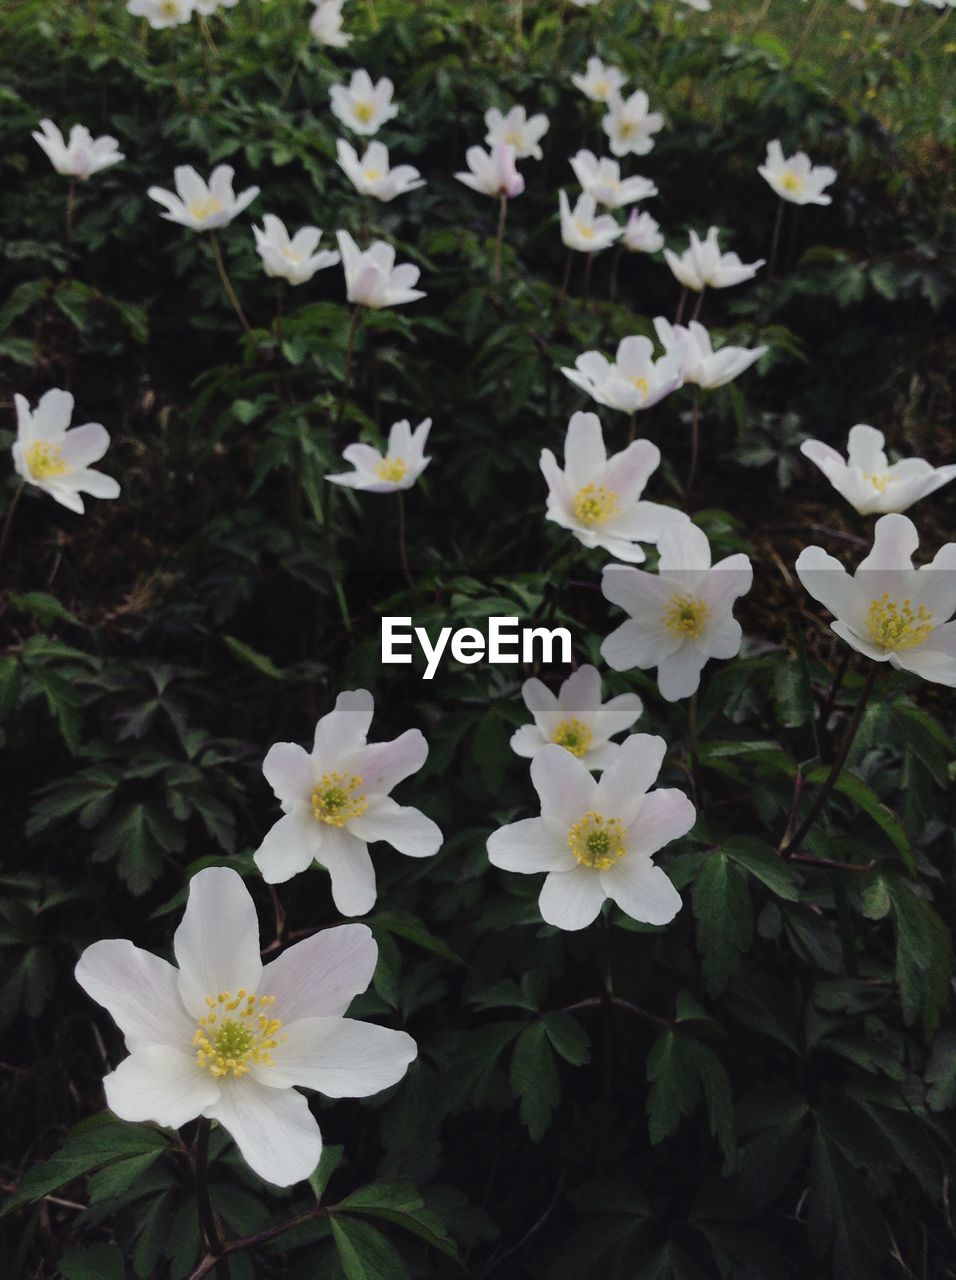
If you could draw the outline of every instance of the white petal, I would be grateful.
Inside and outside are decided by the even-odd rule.
[[[522,873],[571,870],[576,864],[567,839],[570,822],[567,828],[543,818],[529,818],[501,827],[490,836],[487,842],[488,861],[502,869]],[[576,815],[581,816],[583,810]]]
[[[616,760],[604,773],[597,787],[594,808],[607,816],[620,818],[625,826],[629,826],[643,799],[658,777],[666,754],[666,743],[662,737],[646,734],[632,734],[622,743]]]
[[[612,868],[599,873],[604,889],[622,911],[636,921],[656,925],[668,924],[677,914],[683,905],[680,895],[664,871],[647,858],[629,854],[620,859]]]
[[[539,897],[539,909],[544,920],[555,927],[567,930],[579,930],[592,923],[599,913],[606,896],[598,873],[590,868],[577,866],[572,870],[561,872],[553,872],[547,876]]]
[[[200,871],[190,880],[188,900],[183,918],[174,935],[174,949],[179,968],[179,990],[186,1008],[197,1018],[208,1012],[204,997],[228,991],[234,994],[240,989],[255,993],[262,972],[257,915],[252,898],[238,873],[227,867],[210,867]]]
[[[247,1075],[223,1080],[218,1101],[203,1112],[207,1117],[219,1121],[233,1137],[245,1162],[264,1180],[278,1186],[288,1186],[308,1178],[318,1165],[322,1147],[321,1135],[304,1096],[293,1090],[267,1088]]]
[[[628,847],[644,856],[651,856],[671,842],[684,836],[692,829],[696,821],[696,810],[689,798],[679,789],[663,788],[651,792],[644,797],[636,819],[628,831]]]
[[[601,705],[601,676],[595,667],[585,664],[572,673],[563,684],[559,692],[559,702],[562,709],[570,712],[593,711]]]
[[[329,756],[341,757],[364,746],[374,712],[374,703],[371,693],[365,690],[353,690],[339,694],[334,709],[320,720],[316,727],[313,752],[324,759]]]
[[[556,744],[548,744],[534,758],[531,765],[531,780],[540,798],[542,815],[553,818],[569,827],[593,806],[596,784],[585,766],[564,748]]]
[[[342,1016],[354,998],[365,991],[371,981],[378,958],[378,949],[370,929],[365,924],[353,923],[324,929],[290,947],[265,967],[259,987],[259,993],[274,996],[276,1014],[284,1023],[305,1018]]]
[[[277,821],[266,835],[254,856],[255,862],[266,882],[270,884],[282,883],[306,870],[317,856],[320,843],[320,827],[305,804],[299,804],[290,812]]]
[[[76,979],[88,995],[107,1010],[125,1037],[127,1046],[132,1051],[161,1044],[188,1046],[196,1029],[195,1021],[186,1010],[179,994],[177,971],[168,962],[137,947],[127,940],[101,940],[84,950],[75,970]]]
[[[385,796],[399,783],[419,770],[424,764],[428,754],[428,744],[419,729],[409,729],[393,741],[373,744],[360,751],[353,759],[353,766],[363,779],[362,791],[368,795]]]
[[[348,832],[323,823],[317,859],[329,871],[333,901],[338,911],[345,916],[355,916],[365,914],[374,906],[376,898],[376,881],[374,868],[365,843]]]
[[[310,755],[298,743],[280,742],[270,748],[263,762],[262,771],[276,797],[285,804],[291,804],[308,798],[315,784]]]
[[[286,1038],[273,1052],[274,1066],[255,1069],[256,1079],[272,1088],[283,1088],[295,1084],[316,1090],[331,1098],[367,1097],[392,1086],[402,1078],[417,1055],[417,1045],[413,1038],[404,1032],[350,1019],[331,1017],[313,1017],[282,1026]]]
[[[510,744],[513,751],[518,755],[525,758],[531,758],[546,745],[547,741],[541,729],[535,724],[528,724],[518,728],[511,737]]]
[[[170,1128],[178,1128],[199,1115],[220,1096],[220,1084],[210,1073],[199,1067],[195,1051],[167,1045],[157,1045],[137,1051],[120,1063],[116,1070],[104,1079],[107,1106],[121,1119],[133,1122],[151,1121]]]
[[[698,689],[702,670],[707,661],[707,656],[690,643],[685,643],[658,664],[658,684],[661,695],[668,701],[673,702],[689,697]]]
[[[442,834],[437,825],[417,808],[399,805],[389,797],[381,797],[374,806],[348,824],[349,831],[363,841],[384,841],[401,853],[414,857],[428,857],[437,853],[442,843]]]

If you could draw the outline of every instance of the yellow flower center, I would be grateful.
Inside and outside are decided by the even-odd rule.
[[[160,6],[160,11],[163,16],[170,17],[175,17],[179,15],[180,9],[180,5],[179,0],[162,0]]]
[[[218,1078],[233,1075],[238,1077],[248,1073],[252,1065],[271,1067],[274,1063],[271,1053],[283,1038],[278,1036],[282,1023],[269,1015],[275,996],[257,997],[241,989],[234,995],[227,991],[205,999],[210,1012],[201,1018],[193,1042],[196,1048],[198,1065]]]
[[[580,222],[576,222],[575,227],[580,237],[589,241],[595,238],[595,232],[592,225]]]
[[[504,141],[512,146],[517,150],[521,150],[524,140],[520,132],[517,131],[513,131],[505,135]]]
[[[26,452],[26,462],[28,470],[35,479],[46,480],[62,475],[67,472],[68,467],[63,455],[61,448],[46,441],[40,440],[31,445]]]
[[[191,217],[198,221],[204,221],[221,212],[224,206],[218,198],[210,195],[205,199],[194,202],[187,206],[187,210]]]
[[[573,499],[572,511],[576,519],[583,525],[588,528],[604,524],[620,512],[617,494],[602,485],[597,485],[592,482],[580,489]]]
[[[891,477],[886,473],[864,473],[864,480],[868,482],[877,492],[883,493],[891,481]]]
[[[583,757],[588,751],[593,740],[593,733],[587,726],[573,716],[562,721],[556,728],[552,741],[563,747],[573,755],[579,758]]]
[[[372,103],[368,101],[360,101],[354,104],[355,117],[362,123],[368,123],[373,119],[374,113],[374,107]]]
[[[568,838],[568,844],[578,864],[597,870],[604,870],[614,865],[627,851],[624,828],[619,818],[605,818],[602,814],[589,810],[580,820],[571,826]]]
[[[599,99],[603,99],[607,97],[610,91],[610,86],[608,81],[603,79],[594,82],[592,86],[592,91],[595,97]]]
[[[401,457],[387,457],[374,468],[376,473],[383,481],[398,483],[404,478],[408,470],[407,462]]]
[[[368,182],[377,181],[383,178],[384,176],[383,172],[374,168],[367,168],[363,170],[363,176]]]
[[[805,186],[805,179],[789,170],[786,170],[780,178],[781,185],[785,190],[795,194],[801,192]]]
[[[362,784],[362,778],[357,775],[345,776],[335,772],[330,774],[323,774],[319,784],[314,789],[311,796],[312,810],[316,820],[337,827],[343,827],[349,821],[361,815],[369,807],[366,795],[357,793]]]
[[[702,634],[708,618],[708,609],[705,602],[685,594],[678,594],[673,597],[664,613],[663,618],[666,627],[671,634],[687,639],[696,639]]]
[[[624,119],[619,126],[619,135],[623,138],[632,137],[636,131],[636,127],[634,123]]]
[[[898,651],[922,646],[933,629],[932,615],[922,604],[914,611],[911,599],[904,599],[901,607],[885,593],[880,597],[873,600],[868,611],[867,627],[871,639],[877,644],[889,650]]]
[[[293,264],[300,264],[303,260],[303,255],[293,250],[291,246],[284,246],[281,250],[281,254],[284,259]]]
[[[633,386],[642,393],[645,400],[648,398],[650,390],[648,380],[641,376],[635,376],[630,379]]]

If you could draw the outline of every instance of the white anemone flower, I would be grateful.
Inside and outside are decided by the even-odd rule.
[[[350,444],[343,452],[343,458],[355,468],[350,472],[325,476],[326,480],[342,486],[374,493],[389,493],[411,489],[431,460],[423,455],[431,425],[431,419],[425,419],[412,431],[408,420],[403,420],[392,425],[385,454],[367,443]]]
[[[345,274],[348,301],[375,309],[406,304],[426,296],[424,292],[413,287],[419,281],[420,269],[412,264],[395,264],[395,252],[392,246],[383,241],[375,241],[363,253],[347,231],[338,231],[337,238]]]
[[[41,397],[35,410],[31,410],[27,399],[18,393],[14,397],[17,415],[17,435],[12,447],[15,470],[24,482],[34,485],[72,511],[82,514],[85,510],[81,492],[107,499],[119,497],[120,487],[115,479],[91,468],[91,464],[101,459],[109,448],[110,436],[101,424],[91,423],[70,429],[74,405],[73,394],[61,389],[51,389]]]
[[[656,317],[653,323],[659,339],[665,350],[677,358],[683,381],[710,390],[726,385],[735,379],[764,355],[769,348],[760,346],[751,349],[726,345],[715,352],[707,329],[697,321],[691,321],[688,326],[673,325],[663,317]]]
[[[739,653],[743,633],[732,613],[734,601],[752,588],[753,570],[747,555],[734,554],[712,566],[709,542],[704,532],[688,521],[662,535],[658,543],[660,557],[657,575],[620,565],[605,566],[601,591],[610,602],[623,608],[630,615],[601,645],[601,655],[614,671],[656,668],[661,696],[671,702],[690,697],[698,688],[702,670],[709,659],[730,659]]]
[[[522,698],[535,723],[522,726],[513,733],[510,745],[517,755],[532,759],[549,743],[557,744],[580,760],[588,770],[599,771],[608,768],[617,757],[621,745],[610,741],[612,737],[631,728],[643,711],[642,700],[634,693],[621,694],[603,703],[600,673],[591,665],[583,665],[564,681],[556,695],[538,678],[527,679],[522,688]]]
[[[563,368],[565,376],[589,395],[598,403],[630,414],[650,408],[679,387],[682,381],[681,367],[677,356],[669,353],[655,360],[652,341],[642,335],[633,335],[620,340],[613,363],[598,351],[585,352],[577,358],[573,369]]]
[[[790,158],[785,158],[779,140],[773,140],[768,145],[765,163],[758,167],[758,171],[771,187],[783,200],[800,205],[812,204],[829,205],[832,201],[831,195],[824,194],[824,188],[832,184],[837,176],[836,170],[828,166],[814,166],[805,152],[798,152]]]
[[[752,278],[765,263],[763,259],[745,265],[736,253],[721,253],[718,240],[719,234],[717,227],[711,227],[703,241],[693,230],[689,233],[689,247],[679,257],[669,249],[664,250],[665,258],[672,272],[681,285],[695,292],[701,292],[706,288],[721,288],[730,287]]]
[[[580,150],[569,162],[584,192],[591,195],[600,204],[612,209],[628,206],[657,195],[659,190],[650,179],[637,175],[621,179],[619,162],[606,157],[599,158],[590,150]]]
[[[895,513],[881,516],[875,524],[873,548],[851,576],[837,560],[815,545],[804,549],[796,561],[796,573],[806,590],[835,616],[830,628],[861,654],[936,683],[956,688],[956,621],[951,620],[956,609],[956,543],[944,544],[930,564],[914,569],[911,558],[920,544],[916,527],[907,516]]]
[[[623,71],[615,65],[609,64],[605,65],[597,56],[588,57],[585,72],[572,74],[571,81],[590,100],[603,103],[619,94],[627,78]]]
[[[339,138],[336,145],[339,165],[360,193],[387,202],[424,185],[424,181],[416,167],[409,165],[390,166],[388,148],[379,141],[371,141],[361,159],[351,144]]]
[[[575,7],[584,8],[594,6],[601,2],[599,0],[571,0],[571,2]]]
[[[640,564],[646,555],[639,542],[656,543],[667,529],[689,521],[686,514],[674,508],[642,499],[641,495],[650,477],[660,464],[660,450],[647,439],[632,441],[623,451],[607,457],[600,420],[595,414],[578,412],[570,420],[565,442],[565,467],[561,470],[551,449],[541,450],[540,467],[549,487],[546,518],[572,532],[586,548],[602,547],[621,560]]]
[[[657,221],[647,212],[632,209],[621,236],[621,242],[629,252],[654,253],[662,249],[665,242]]]
[[[574,251],[589,253],[599,252],[609,247],[622,233],[622,229],[610,214],[597,215],[595,198],[585,192],[579,196],[572,211],[566,193],[561,189],[559,196],[560,223],[562,240],[566,247]]]
[[[177,167],[173,172],[177,195],[160,187],[150,187],[147,195],[167,210],[161,216],[170,221],[197,231],[208,231],[226,226],[254,200],[261,189],[257,186],[250,187],[237,196],[233,189],[234,168],[227,165],[219,165],[213,171],[208,183],[189,165]]]
[[[512,823],[492,833],[487,843],[489,862],[502,869],[526,874],[547,873],[539,898],[539,910],[545,922],[566,931],[584,928],[596,919],[607,897],[635,921],[655,925],[669,924],[681,908],[681,897],[664,871],[653,863],[653,854],[690,831],[696,821],[695,807],[683,792],[670,788],[650,789],[658,777],[667,748],[662,737],[636,733],[627,738],[599,781],[592,776],[585,764],[557,745],[548,745],[537,754],[531,764],[531,778],[540,800],[542,816]]]
[[[345,48],[354,37],[343,30],[342,6],[345,0],[321,0],[316,6],[309,23],[310,33],[322,46],[333,48]]]
[[[292,287],[308,282],[319,271],[338,264],[341,255],[333,250],[317,250],[323,231],[313,226],[302,227],[291,238],[283,221],[274,215],[266,214],[263,219],[263,228],[252,226],[256,247],[266,273],[269,277],[285,279]]]
[[[612,152],[619,157],[629,154],[644,155],[651,151],[655,144],[654,136],[664,125],[663,114],[649,111],[649,96],[642,90],[637,90],[626,99],[618,94],[613,94],[608,101],[609,110],[602,121],[602,128],[609,139]]]
[[[517,105],[504,115],[497,107],[487,110],[484,118],[487,131],[485,139],[486,145],[491,148],[503,143],[514,147],[517,159],[529,158],[542,159],[543,153],[539,142],[549,127],[549,121],[543,113],[528,117],[524,106]]]
[[[310,1177],[319,1162],[323,1139],[300,1086],[334,1098],[369,1096],[398,1083],[417,1054],[416,1042],[404,1032],[343,1017],[351,1001],[369,986],[377,960],[377,945],[365,924],[348,924],[322,930],[286,949],[266,966],[262,966],[256,907],[239,874],[228,867],[209,867],[198,872],[190,881],[186,910],[173,938],[177,967],[123,939],[100,940],[85,949],[76,967],[76,979],[89,996],[108,1011],[124,1036],[129,1054],[104,1080],[107,1105],[120,1119],[177,1129],[200,1116],[217,1121],[231,1134],[248,1166],[268,1183],[286,1187]]]
[[[367,136],[375,134],[381,126],[398,114],[398,107],[392,100],[394,86],[391,80],[384,77],[374,84],[365,69],[358,69],[353,74],[348,86],[337,84],[330,88],[330,102],[332,111],[343,124],[357,134]]]
[[[165,29],[190,22],[195,7],[194,0],[127,0],[127,10],[131,15],[145,18],[153,29]]]
[[[681,0],[682,3],[698,12],[709,12],[711,9],[711,0]]]
[[[910,458],[890,464],[885,453],[883,433],[866,424],[856,424],[849,432],[847,459],[821,441],[807,439],[801,445],[801,452],[821,470],[833,486],[854,508],[860,515],[900,513],[949,482],[956,476],[956,464],[935,468],[924,459]]]
[[[367,843],[381,840],[410,857],[428,857],[439,851],[443,836],[435,823],[414,807],[398,805],[389,794],[395,786],[423,766],[429,749],[419,729],[409,730],[390,743],[366,743],[374,709],[373,697],[366,689],[340,693],[333,710],[317,722],[312,753],[295,743],[274,743],[264,759],[263,772],[285,813],[265,837],[254,858],[267,883],[281,883],[306,870],[314,860],[328,869],[335,908],[345,916],[363,915],[375,905],[376,878]]]
[[[498,143],[487,152],[479,146],[471,146],[466,153],[467,171],[456,172],[455,178],[476,192],[495,198],[513,198],[524,192],[525,182],[515,165],[516,155],[515,147],[507,143]]]
[[[239,2],[239,0],[193,0],[194,8],[195,12],[204,16],[209,16],[214,14],[220,9],[230,9],[235,7]]]
[[[109,135],[104,135],[94,139],[86,126],[76,124],[71,128],[69,140],[65,141],[61,131],[50,119],[42,119],[40,123],[40,129],[31,133],[34,139],[47,156],[57,173],[85,181],[94,174],[123,160],[125,156],[119,151],[117,139]]]

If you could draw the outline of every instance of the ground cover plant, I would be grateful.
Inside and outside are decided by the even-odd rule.
[[[321,0],[19,0],[0,11],[2,498],[0,708],[7,840],[0,884],[2,1275],[65,1280],[605,1276],[627,1280],[956,1276],[951,1212],[956,1054],[951,946],[956,623],[953,148],[955,20],[947,3],[744,0]],[[493,618],[568,636],[567,652],[538,638],[482,658]]]

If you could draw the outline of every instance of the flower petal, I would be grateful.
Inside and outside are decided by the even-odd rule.
[[[557,822],[542,818],[529,818],[501,827],[488,838],[487,849],[490,864],[502,869],[520,873],[548,872],[570,870],[576,865],[567,840],[567,829]]]
[[[320,843],[320,828],[305,804],[300,804],[276,822],[264,838],[254,856],[254,860],[267,884],[282,883],[307,869],[318,855]]]
[[[539,909],[544,920],[555,927],[567,930],[579,930],[592,923],[599,913],[606,897],[599,874],[589,867],[577,866],[571,870],[560,872],[553,872],[547,876],[539,897]]]
[[[273,1089],[298,1085],[316,1090],[331,1098],[366,1097],[393,1086],[404,1076],[409,1065],[417,1056],[417,1042],[407,1033],[356,1020],[334,1017],[310,1017],[282,1027],[286,1037],[272,1053],[274,1066],[255,1069],[256,1079]]]
[[[196,1028],[194,1018],[187,1012],[179,995],[177,970],[165,960],[137,947],[131,941],[115,939],[95,942],[83,952],[75,970],[76,979],[90,997],[107,1010],[121,1031],[131,1052],[155,1045],[189,1045]]]
[[[226,991],[235,993],[240,989],[255,993],[262,973],[257,915],[252,898],[239,874],[228,867],[208,867],[199,872],[190,880],[188,900],[183,918],[174,935],[174,949],[179,968],[179,989],[184,1005],[196,1018],[208,1012],[204,997]]]
[[[323,824],[317,859],[329,871],[333,901],[337,910],[344,916],[355,916],[365,914],[374,906],[376,898],[376,876],[366,843],[344,830]]]
[[[667,750],[665,740],[658,735],[632,734],[622,743],[615,762],[604,772],[598,784],[594,807],[606,816],[619,818],[625,826],[629,827],[649,790],[659,775]]]
[[[374,712],[374,701],[370,692],[361,689],[339,693],[333,710],[319,720],[316,727],[313,751],[324,763],[326,759],[341,758],[365,745]]]
[[[315,784],[311,758],[308,752],[298,744],[280,741],[270,748],[263,762],[262,771],[277,799],[288,805],[308,798]]]
[[[442,832],[435,823],[418,809],[410,806],[401,806],[387,796],[380,799],[360,816],[350,821],[348,825],[349,831],[363,841],[384,841],[401,853],[414,857],[428,857],[438,852],[442,843]]]
[[[530,770],[532,782],[540,798],[542,815],[556,820],[562,825],[569,827],[593,806],[597,785],[586,767],[563,747],[552,743],[545,746],[533,759]]]
[[[120,1119],[135,1122],[151,1121],[174,1129],[197,1117],[220,1096],[220,1084],[211,1073],[199,1067],[194,1050],[168,1045],[155,1045],[130,1054],[103,1082],[108,1106]]]
[[[682,901],[680,895],[664,871],[653,863],[650,858],[629,855],[622,858],[609,869],[599,873],[604,890],[623,912],[636,921],[654,925],[664,925],[670,922],[681,909]]]
[[[276,1013],[285,1023],[306,1018],[342,1016],[353,999],[364,992],[371,981],[378,958],[378,947],[368,926],[357,922],[324,929],[288,948],[265,967],[259,987],[259,993],[274,996]]]
[[[203,1112],[207,1117],[219,1121],[234,1139],[244,1160],[259,1177],[277,1186],[288,1186],[307,1179],[317,1166],[322,1152],[322,1141],[318,1126],[303,1095],[292,1089],[269,1089],[248,1075],[237,1079],[231,1078],[222,1081],[218,1100]]]
[[[358,752],[352,759],[352,767],[363,778],[362,791],[369,796],[385,796],[399,783],[419,770],[424,764],[428,754],[428,743],[419,729],[409,729],[391,742],[375,743]]]

